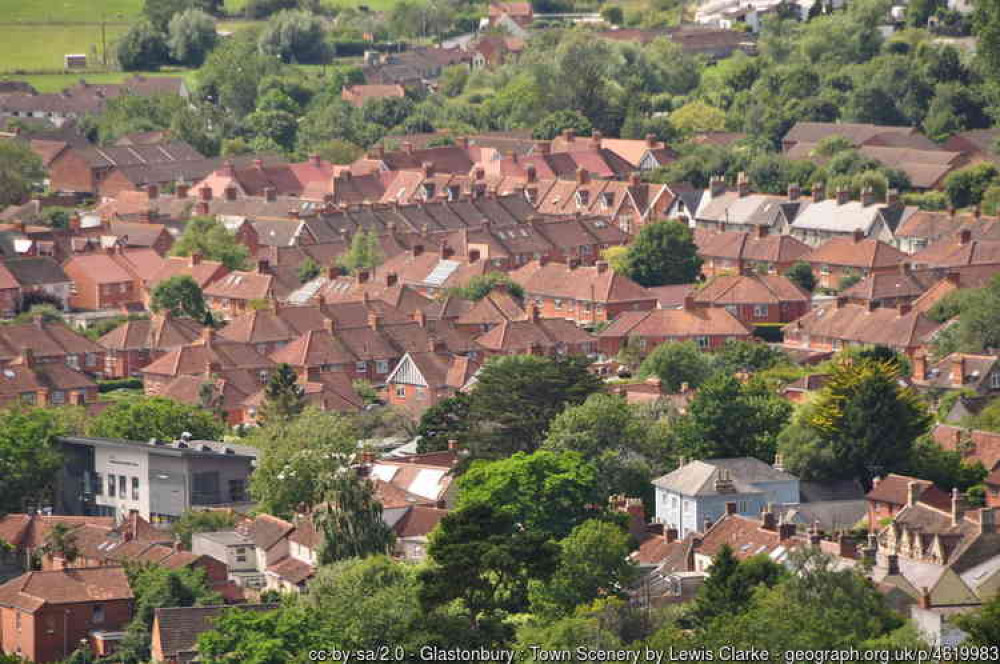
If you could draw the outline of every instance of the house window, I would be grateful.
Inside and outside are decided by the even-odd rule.
[[[96,354],[92,353],[85,353],[85,365],[88,367],[94,367],[96,364]]]
[[[123,475],[118,477],[118,488],[119,498],[123,499],[127,499],[127,477]]]
[[[562,300],[558,299],[554,300],[554,305],[555,309],[560,310],[562,309]]]
[[[104,622],[105,618],[105,611],[103,605],[94,605],[92,612],[92,617],[91,622],[94,624],[100,624]]]
[[[230,500],[233,502],[244,502],[246,499],[246,484],[244,480],[240,479],[229,480],[229,488]]]
[[[51,400],[53,404],[61,404],[65,403],[65,392],[60,390],[56,390],[51,393]]]
[[[119,285],[119,289],[120,293],[128,293],[130,284],[126,282],[127,283],[122,283]]]
[[[74,354],[68,354],[66,357],[66,364],[71,368],[77,370],[80,368],[78,355]]]
[[[240,563],[244,563],[247,561],[246,548],[244,547],[238,547],[235,552],[235,557],[236,561]]]
[[[140,482],[138,477],[131,477],[132,493],[132,500],[137,501],[139,500],[139,490]]]
[[[1000,389],[1000,371],[995,371],[991,374],[990,383],[992,389]]]
[[[754,305],[754,318],[766,318],[768,315],[768,305]]]
[[[103,495],[103,478],[101,473],[95,471],[93,486],[94,494],[98,496]]]
[[[108,486],[108,496],[112,498],[116,496],[116,476],[113,474],[109,474],[107,488]]]
[[[694,506],[694,502],[689,500],[684,500],[684,514],[690,514],[693,510]]]
[[[406,391],[405,386],[399,385],[395,389],[395,393],[396,397],[401,398],[406,398]]]
[[[367,361],[357,361],[356,364],[356,373],[367,373]]]
[[[828,265],[821,265],[820,269],[820,273],[824,275],[829,275],[830,273],[830,266]]]
[[[737,306],[735,305],[726,305],[725,308],[728,313],[734,316],[736,316],[738,312]]]
[[[645,338],[639,338],[639,349],[644,352],[647,348],[647,339]]]
[[[21,400],[23,404],[28,405],[36,405],[36,394],[32,392],[21,393]]]
[[[268,380],[269,375],[267,370],[260,370],[258,374],[259,380],[262,383],[266,383]]]
[[[389,369],[389,365],[387,360],[378,360],[376,363],[376,372],[380,374],[387,373]]]
[[[696,343],[700,349],[707,349],[709,346],[709,338],[706,336],[700,336],[695,338]]]
[[[749,513],[749,501],[739,501],[738,506],[739,513],[744,514]]]

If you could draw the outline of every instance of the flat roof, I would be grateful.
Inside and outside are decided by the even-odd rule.
[[[142,448],[153,454],[168,456],[193,457],[228,457],[254,459],[258,458],[259,452],[256,448],[249,446],[216,441],[192,440],[159,441],[153,440],[145,442],[117,439],[86,437],[67,436],[58,438],[60,442],[77,445],[126,448]]]

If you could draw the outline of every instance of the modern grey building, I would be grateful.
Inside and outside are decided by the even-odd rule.
[[[680,537],[705,530],[705,522],[713,523],[726,513],[726,503],[735,503],[739,514],[747,516],[756,516],[769,504],[796,504],[800,502],[799,481],[796,477],[754,458],[746,457],[698,461],[682,464],[678,469],[653,481],[655,489],[655,514],[658,521],[677,528]]]
[[[65,458],[56,501],[60,513],[123,517],[133,510],[154,524],[170,522],[191,508],[238,504],[248,502],[247,485],[257,457],[256,448],[213,441],[189,440],[140,442],[117,439],[66,437],[60,439]]]
[[[258,570],[256,548],[254,540],[242,533],[234,530],[197,533],[192,535],[192,552],[197,555],[206,555],[222,562],[228,567],[229,578],[244,587],[261,588],[264,583],[263,573]]]

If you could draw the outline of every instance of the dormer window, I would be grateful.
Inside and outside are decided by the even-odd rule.
[[[525,196],[527,201],[532,204],[536,203],[537,197],[537,189],[533,188],[525,189]]]
[[[583,207],[588,205],[589,199],[589,192],[585,190],[578,190],[575,195],[576,203],[578,207]]]
[[[432,183],[425,183],[422,185],[423,195],[426,200],[429,200],[433,198],[435,191],[435,185]]]
[[[448,201],[455,201],[459,199],[460,195],[460,186],[448,186]]]
[[[604,211],[610,209],[613,203],[613,194],[609,192],[603,192],[600,197],[601,207]]]

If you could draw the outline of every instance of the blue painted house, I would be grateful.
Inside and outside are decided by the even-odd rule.
[[[684,463],[676,470],[653,481],[655,489],[655,514],[658,521],[677,528],[680,537],[705,530],[705,522],[713,523],[725,513],[727,503],[735,503],[738,514],[755,517],[770,504],[796,504],[800,502],[799,479],[779,467],[774,467],[754,458],[738,458],[701,460]]]

